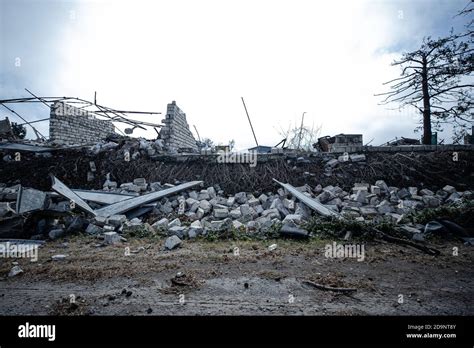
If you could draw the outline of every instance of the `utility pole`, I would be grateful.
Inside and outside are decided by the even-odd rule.
[[[193,125],[194,128],[198,137],[199,143],[201,143],[201,139],[197,129],[195,125]]]
[[[304,116],[306,112],[303,112],[302,117],[301,125],[300,130],[298,144],[297,148],[298,150],[300,149],[300,145],[302,136],[302,131],[304,119]]]
[[[253,134],[257,147],[259,146],[258,143],[253,127],[250,119],[249,114],[247,110],[246,105],[244,101],[243,97],[241,97],[243,103],[248,119]]]

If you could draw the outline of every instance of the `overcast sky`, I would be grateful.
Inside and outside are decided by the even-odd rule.
[[[363,133],[365,143],[373,139],[372,145],[378,145],[397,136],[420,137],[412,132],[418,121],[417,113],[410,109],[391,111],[377,103],[381,100],[373,95],[384,91],[382,83],[399,75],[400,71],[389,64],[403,52],[416,49],[425,35],[436,37],[448,34],[451,27],[461,31],[468,18],[454,16],[467,4],[468,0],[369,0],[365,1],[273,0],[65,1],[0,0],[0,98],[28,97],[25,87],[42,96],[73,96],[91,100],[97,90],[98,103],[117,109],[160,111],[163,115],[144,116],[140,119],[159,123],[164,116],[167,104],[174,100],[187,115],[188,123],[197,127],[202,138],[211,138],[216,143],[225,143],[234,138],[238,149],[254,146],[254,141],[240,97],[244,97],[260,144],[273,146],[281,140],[279,130],[299,123],[304,111],[306,125],[321,125],[321,136],[342,133]],[[32,108],[18,107],[14,109],[30,120],[48,117],[49,111],[43,104]],[[0,118],[7,116],[13,121],[21,121],[2,107]],[[48,122],[37,123],[40,132],[48,134]],[[156,132],[133,134],[154,138]],[[448,132],[443,132],[438,139],[449,138]]]

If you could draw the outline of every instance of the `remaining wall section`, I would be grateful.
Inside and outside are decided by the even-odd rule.
[[[167,109],[166,119],[163,120],[164,125],[161,129],[160,136],[168,150],[168,151],[175,152],[179,149],[190,149],[193,151],[198,151],[197,143],[189,128],[186,118],[186,114],[177,106],[175,100],[172,103],[168,104]]]
[[[110,134],[114,133],[115,127],[111,121],[98,119],[86,111],[67,104],[62,102],[56,102],[51,106],[49,135],[51,141],[68,144],[84,144],[95,143],[106,137]]]

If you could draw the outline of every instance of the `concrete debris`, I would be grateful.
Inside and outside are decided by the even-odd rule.
[[[22,214],[28,212],[39,210],[43,210],[45,206],[46,200],[46,193],[38,190],[29,188],[25,189],[24,190],[21,186],[18,191],[17,197],[17,201],[16,205],[18,214]]]
[[[99,234],[103,232],[103,229],[99,226],[95,225],[91,223],[87,226],[87,227],[85,231],[87,234],[94,235]]]
[[[61,254],[56,254],[58,255],[54,255],[51,257],[52,261],[64,261],[67,257],[67,255]]]
[[[114,216],[110,216],[107,220],[107,224],[109,224],[115,227],[120,227],[127,219],[128,218],[124,215],[112,215]]]
[[[192,181],[178,186],[151,193],[124,201],[113,204],[100,209],[96,211],[93,211],[94,215],[103,216],[107,217],[108,216],[119,214],[125,212],[142,205],[148,203],[155,201],[167,196],[198,185],[202,184],[202,181]]]
[[[276,250],[277,248],[277,244],[270,244],[272,245],[268,246],[268,250],[271,251]]]
[[[20,267],[16,265],[17,266],[12,267],[10,271],[9,272],[8,277],[13,277],[18,275],[24,272]]]
[[[349,217],[359,222],[384,221],[399,224],[406,215],[425,208],[433,208],[472,199],[472,191],[457,191],[454,186],[447,185],[431,190],[425,187],[400,187],[388,186],[384,180],[377,180],[373,183],[357,182],[352,186],[314,185],[305,184],[297,187],[274,180],[281,187],[265,192],[238,192],[232,195],[227,194],[217,185],[202,189],[202,181],[165,183],[149,182],[144,178],[137,178],[124,183],[116,183],[107,173],[103,190],[87,190],[71,189],[54,177],[52,187],[55,192],[46,192],[14,185],[10,187],[0,183],[0,234],[4,230],[11,230],[12,218],[18,218],[16,210],[23,215],[50,213],[56,216],[39,218],[29,235],[37,238],[54,240],[71,234],[84,232],[90,235],[103,235],[105,244],[117,244],[121,239],[121,233],[132,227],[181,239],[193,239],[213,231],[219,233],[233,229],[252,234],[264,234],[276,228],[285,237],[308,238],[308,232],[302,228],[314,213],[339,219]],[[422,241],[427,234],[451,233],[466,239],[470,235],[448,222],[432,221],[424,226],[402,225],[400,230],[415,241]],[[100,168],[87,161],[87,169],[99,176]],[[364,162],[359,155],[350,155],[348,161]],[[89,213],[88,217],[78,216],[76,206]]]
[[[60,238],[65,235],[65,231],[61,228],[59,228],[57,229],[51,230],[48,235],[51,240],[54,240]]]
[[[152,227],[158,230],[166,230],[168,229],[169,221],[167,218],[162,218],[151,225]]]
[[[180,246],[182,243],[182,241],[178,236],[174,235],[169,237],[168,237],[165,242],[165,245],[164,245],[167,250],[171,250],[176,248]]]
[[[174,219],[173,221],[169,222],[168,227],[169,228],[175,227],[179,227],[181,226],[181,222],[179,218]]]
[[[116,232],[105,232],[104,235],[104,243],[110,245],[114,245],[120,242],[121,240],[121,239],[120,235]]]
[[[51,177],[53,182],[52,189],[61,195],[69,199],[69,201],[73,203],[81,208],[85,211],[95,216],[97,215],[94,210],[75,193],[64,184],[58,179],[53,176]]]
[[[295,188],[288,184],[284,184],[277,181],[278,180],[272,179],[279,184],[310,208],[325,216],[334,216],[338,218],[339,214],[329,209],[315,200],[311,198],[306,196],[295,189]]]
[[[286,237],[300,239],[304,239],[309,238],[309,233],[307,230],[299,228],[287,223],[283,225],[280,231],[280,235]]]

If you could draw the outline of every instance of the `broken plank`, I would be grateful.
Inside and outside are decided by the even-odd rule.
[[[275,179],[272,179],[284,188],[303,203],[320,214],[326,216],[331,216],[340,218],[340,214],[336,213],[317,201],[305,195],[289,184],[285,184],[280,182]]]
[[[168,195],[173,194],[186,189],[199,185],[203,183],[202,181],[193,181],[191,182],[185,183],[174,187],[151,193],[133,198],[120,202],[113,204],[97,210],[95,212],[97,216],[108,217],[114,215],[118,215],[143,205],[157,200]]]
[[[76,205],[81,208],[85,211],[95,216],[97,215],[95,211],[85,202],[74,192],[58,179],[55,176],[51,175],[52,180],[53,182],[52,189],[58,193],[71,201]]]

